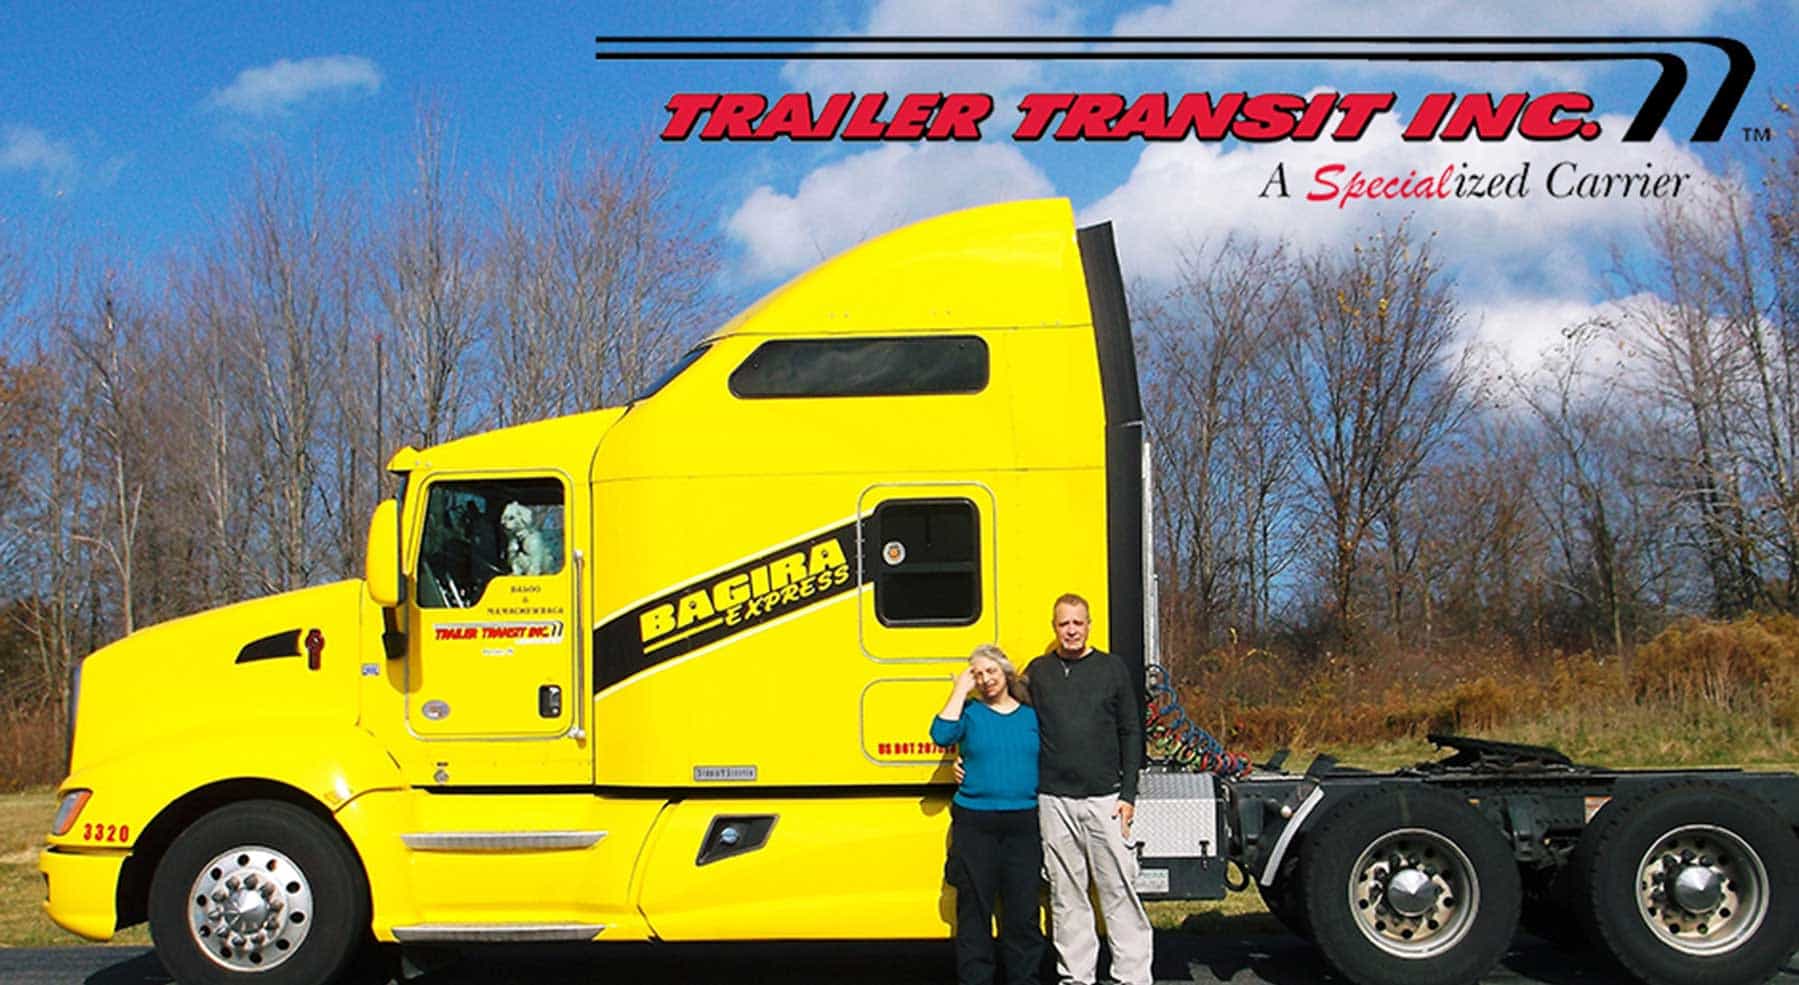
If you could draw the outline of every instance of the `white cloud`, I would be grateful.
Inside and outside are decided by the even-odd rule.
[[[1620,319],[1621,306],[1638,300],[1589,302],[1573,298],[1545,298],[1521,297],[1494,299],[1471,306],[1469,343],[1480,347],[1495,370],[1512,377],[1527,376],[1553,354],[1569,355],[1577,350],[1589,372],[1605,375],[1609,370],[1604,361],[1620,362],[1626,354],[1608,336],[1579,347],[1570,345],[1574,329],[1595,323],[1614,324]]]
[[[18,172],[37,175],[44,194],[52,196],[65,194],[72,189],[79,172],[78,157],[69,143],[53,139],[41,130],[26,126],[9,126],[0,131],[0,172]]]
[[[793,194],[784,194],[766,185],[757,187],[726,223],[727,232],[745,248],[744,275],[756,279],[795,273],[860,241],[916,220],[974,205],[1054,194],[1050,180],[1013,146],[985,144],[893,144],[823,165],[804,177]]]
[[[818,92],[851,91],[977,91],[998,93],[1025,88],[1042,79],[1045,62],[1007,59],[983,61],[793,61],[783,66],[782,79],[799,90]],[[865,35],[985,35],[1011,37],[1068,34],[1079,30],[1080,9],[1070,0],[878,0],[855,33]],[[1004,98],[995,101],[1007,106]]]
[[[239,73],[230,85],[213,93],[209,100],[211,104],[231,112],[252,116],[270,116],[287,112],[308,99],[329,94],[350,93],[372,94],[380,89],[383,78],[378,66],[367,58],[351,55],[333,55],[296,60],[281,59],[271,64],[247,69]]]

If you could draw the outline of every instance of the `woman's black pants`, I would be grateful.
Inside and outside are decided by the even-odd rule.
[[[1009,985],[1037,983],[1045,945],[1039,916],[1042,855],[1037,810],[979,811],[952,804],[951,844],[946,874],[957,895],[955,942],[960,985],[991,985],[995,980],[995,948],[991,930],[996,903],[999,911],[999,949]]]

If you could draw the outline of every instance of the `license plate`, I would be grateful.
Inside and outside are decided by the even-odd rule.
[[[1137,892],[1141,894],[1167,894],[1170,890],[1169,869],[1144,869],[1139,871],[1134,883]]]

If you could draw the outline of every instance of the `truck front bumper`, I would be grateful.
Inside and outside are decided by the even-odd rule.
[[[40,854],[39,869],[47,878],[46,897],[43,906],[46,913],[58,926],[90,940],[103,941],[111,939],[116,929],[116,895],[121,868],[129,853],[124,851],[86,852],[50,847]]]

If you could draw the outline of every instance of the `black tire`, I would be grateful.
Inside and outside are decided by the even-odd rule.
[[[277,801],[249,801],[224,807],[202,817],[174,840],[152,875],[147,918],[158,956],[177,981],[191,985],[313,985],[337,979],[369,938],[369,898],[365,877],[356,857],[335,830],[300,807]]]
[[[1461,985],[1479,980],[1503,958],[1516,930],[1522,898],[1521,877],[1507,841],[1498,829],[1457,796],[1432,788],[1419,786],[1365,792],[1335,806],[1308,835],[1299,870],[1305,918],[1324,957],[1343,976],[1362,985]]]
[[[1311,937],[1311,931],[1306,919],[1299,882],[1298,860],[1303,854],[1302,843],[1296,842],[1291,845],[1278,870],[1273,886],[1264,886],[1258,881],[1256,887],[1261,898],[1270,913],[1293,934],[1309,941]]]
[[[1573,857],[1581,919],[1595,942],[1630,975],[1651,985],[1714,985],[1760,982],[1772,976],[1799,943],[1799,838],[1771,807],[1752,795],[1712,782],[1669,783],[1606,804],[1587,827]],[[1695,908],[1680,905],[1679,888]],[[1693,881],[1677,888],[1682,877]]]

